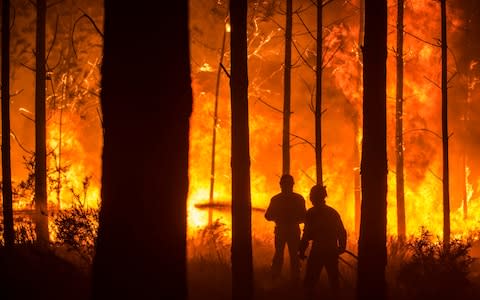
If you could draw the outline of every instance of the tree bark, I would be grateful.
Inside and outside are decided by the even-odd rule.
[[[323,55],[323,33],[322,29],[323,19],[323,5],[321,0],[317,1],[317,46],[316,69],[316,86],[315,109],[315,144],[316,166],[316,176],[317,184],[323,184],[322,153],[322,83]]]
[[[284,74],[284,96],[283,119],[283,128],[282,151],[282,164],[283,162],[282,173],[285,174],[290,174],[290,127],[291,105],[291,58],[292,36],[292,0],[286,0],[286,18],[285,41],[285,51]]]
[[[208,214],[208,225],[212,225],[213,213],[214,194],[215,176],[215,162],[216,146],[216,142],[218,119],[218,104],[219,100],[220,86],[222,70],[222,65],[225,52],[225,44],[227,32],[225,25],[224,29],[220,54],[220,58],[218,67],[217,71],[215,93],[214,112],[212,132],[212,142],[211,165],[209,203],[210,204]]]
[[[447,83],[448,85],[447,72],[447,43],[446,14],[446,0],[441,0],[441,48],[442,56],[441,60],[442,68],[441,82],[442,98],[442,135],[443,165],[443,181],[442,179],[443,187],[443,241],[445,245],[448,245],[450,240],[450,210],[449,187],[449,160],[448,153],[449,149],[448,142],[448,90]]]
[[[14,230],[12,199],[11,161],[10,132],[10,46],[10,0],[2,0],[2,21],[1,25],[2,31],[1,68],[1,91],[2,131],[2,168],[3,224],[3,235],[5,247],[9,248],[13,247],[15,237]]]
[[[399,238],[405,238],[406,234],[405,203],[404,190],[404,162],[403,139],[403,74],[404,70],[403,51],[404,11],[404,0],[398,0],[397,5],[397,48],[396,63],[397,67],[396,96],[396,185],[397,207],[397,233]]]
[[[47,9],[46,4],[46,0],[37,0],[36,45],[36,70],[35,93],[35,195],[36,223],[35,230],[37,238],[37,242],[39,247],[43,248],[47,247],[49,242],[48,219],[47,179],[46,164],[46,53],[45,49],[46,29],[46,15]]]
[[[102,163],[102,202],[99,220],[100,224],[93,266],[92,299],[187,299],[186,262],[186,207],[188,187],[189,120],[192,108],[192,94],[190,74],[188,8],[188,0],[163,2],[160,12],[154,2],[136,6],[124,1],[106,0],[105,5],[104,42],[104,56],[102,66],[102,81],[101,102],[103,114],[104,140]]]
[[[386,69],[387,47],[387,1],[371,0],[365,0],[365,41],[363,55],[363,79],[364,92],[363,115],[363,129],[361,174],[362,196],[361,217],[358,256],[357,299],[386,299],[386,282],[385,278],[386,256],[386,229],[387,219],[386,215],[387,177],[386,124]]]
[[[232,192],[232,241],[231,252],[232,274],[232,300],[246,300],[253,299],[253,265],[251,231],[251,201],[250,178],[249,134],[248,111],[248,84],[247,39],[246,33],[247,19],[247,0],[230,0],[231,29],[231,77],[230,81],[231,93],[231,105],[232,123],[231,134],[232,138],[231,144]]]
[[[359,116],[355,115],[353,122],[354,136],[353,134],[354,140],[353,169],[354,180],[355,220],[355,232],[358,238],[359,237],[360,229],[361,203],[361,190],[360,167],[360,149],[357,137],[359,133]],[[359,11],[360,18],[359,19],[359,29],[358,44],[361,50],[363,49],[364,41],[364,0],[359,0],[360,4]],[[362,84],[362,78],[360,74],[362,73],[363,55],[360,51],[359,75],[358,79],[359,85],[359,90]]]

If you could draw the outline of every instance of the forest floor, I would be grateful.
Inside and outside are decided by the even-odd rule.
[[[17,245],[11,254],[6,253],[4,248],[0,246],[0,300],[44,299],[55,300],[88,300],[90,293],[90,269],[71,256],[66,254],[65,249],[45,252],[39,251],[30,245]],[[399,280],[399,271],[405,257],[398,252],[394,253],[392,245],[389,249],[390,256],[386,271],[389,300],[396,300],[458,300],[480,300],[480,254],[480,244],[468,250],[475,256],[468,269],[468,274],[461,274],[452,269],[447,271],[443,277],[436,274],[425,277],[416,270],[410,270],[406,274],[414,288],[402,285]],[[231,274],[229,258],[230,250],[228,244],[224,244],[218,236],[211,240],[206,240],[189,243],[188,276],[189,300],[231,300]],[[254,300],[271,300],[304,299],[304,292],[301,282],[295,286],[288,279],[289,268],[288,263],[288,254],[285,255],[285,264],[281,279],[273,281],[270,275],[269,268],[274,246],[267,241],[254,240],[254,277],[255,283]],[[355,300],[356,259],[344,253],[340,262],[341,282],[340,300]],[[323,271],[316,292],[319,299],[325,300],[334,299],[330,294],[326,272]],[[468,279],[459,284],[456,279]],[[302,264],[302,274],[305,268],[305,260]]]

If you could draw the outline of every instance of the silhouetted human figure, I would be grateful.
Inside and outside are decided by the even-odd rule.
[[[304,281],[308,300],[313,298],[314,290],[316,284],[320,277],[321,272],[324,266],[327,272],[330,285],[334,297],[338,297],[339,283],[338,256],[345,251],[347,235],[339,213],[334,209],[326,205],[325,199],[327,195],[326,187],[321,185],[315,185],[310,192],[310,197],[313,207],[307,210],[303,235],[300,243],[299,252],[299,258],[306,259],[305,252],[309,245],[309,241],[312,241],[312,247],[309,254]]]
[[[268,208],[265,214],[267,220],[275,222],[275,252],[272,263],[271,271],[274,279],[278,278],[281,273],[283,263],[285,243],[287,244],[289,253],[290,261],[291,275],[293,280],[298,281],[300,274],[300,263],[297,255],[300,239],[300,229],[299,224],[303,223],[305,219],[306,210],[304,197],[297,193],[293,192],[294,180],[291,175],[283,175],[280,180],[281,193],[272,197]]]

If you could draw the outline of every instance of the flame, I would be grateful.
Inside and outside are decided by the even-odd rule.
[[[438,40],[440,36],[440,8],[438,2],[408,1],[405,8],[404,63],[404,151],[405,199],[407,235],[417,234],[422,226],[440,237],[443,230],[441,130],[441,93],[439,87],[441,68],[441,53]],[[341,9],[328,8],[324,11],[327,20],[341,20],[328,23],[324,32],[324,92],[323,140],[325,144],[323,155],[325,184],[328,190],[327,202],[339,210],[349,231],[353,231],[355,218],[354,197],[354,171],[360,167],[354,164],[353,153],[355,143],[360,149],[361,141],[362,103],[361,52],[359,48],[359,18],[339,18]],[[283,83],[283,33],[284,15],[252,15],[248,30],[250,139],[252,206],[265,209],[271,197],[279,192],[278,181],[281,171],[281,151]],[[306,198],[315,178],[314,151],[305,141],[313,142],[314,134],[313,116],[309,107],[314,87],[314,75],[308,65],[315,66],[315,45],[307,31],[315,27],[315,13],[306,11],[301,21],[294,19],[294,43],[302,57],[293,49],[292,102],[291,132],[302,139],[292,137],[291,172],[296,181],[295,190]],[[195,204],[208,202],[209,196],[213,113],[215,77],[193,72],[194,109],[191,121],[189,223],[191,228],[205,226],[207,222],[207,211],[196,208]],[[464,125],[456,110],[452,109],[448,130],[454,133],[450,139],[450,186],[452,237],[461,237],[480,228],[480,177],[457,161],[459,154],[470,146],[464,138],[457,134]],[[388,177],[388,234],[396,235],[395,124],[395,67],[396,30],[394,25],[389,25],[387,72],[387,129],[389,170]],[[228,78],[222,77],[215,161],[215,201],[230,203],[230,115]],[[448,10],[449,64],[449,76],[458,71],[455,61],[462,55],[461,28],[465,22],[460,9],[454,9],[452,3]],[[208,25],[211,29],[209,37],[209,45],[220,45],[224,22],[219,18],[210,17]],[[192,47],[192,58],[200,57],[212,65],[218,65],[218,53],[195,43]],[[478,60],[471,60],[468,69],[472,78],[469,82],[470,95],[474,96],[473,90],[478,91]],[[259,215],[253,212],[254,229],[270,230],[271,226]],[[458,90],[450,89],[449,94],[451,109],[464,101]],[[468,190],[468,218],[464,220],[461,191]],[[205,14],[192,15],[192,26],[206,26]],[[396,24],[396,3],[389,1],[389,24]],[[337,4],[347,13],[356,10],[349,3]],[[213,215],[229,220],[228,213],[215,211]],[[224,65],[229,66],[228,53]],[[310,28],[302,27],[302,21]]]

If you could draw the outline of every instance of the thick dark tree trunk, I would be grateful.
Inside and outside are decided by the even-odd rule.
[[[282,150],[282,174],[290,174],[290,127],[291,105],[291,58],[292,36],[292,0],[286,0],[286,18],[285,41],[285,51],[284,74],[284,96],[283,119],[283,127]]]
[[[251,231],[251,201],[250,178],[249,134],[248,111],[248,80],[246,27],[247,23],[247,0],[230,0],[231,29],[231,101],[232,125],[231,132],[232,138],[231,142],[232,192],[232,241],[231,252],[232,274],[232,300],[249,300],[253,298],[253,265]]]
[[[322,154],[322,124],[321,120],[322,116],[322,80],[323,58],[323,33],[322,29],[323,19],[323,8],[322,1],[320,0],[317,3],[317,37],[316,80],[315,114],[315,143],[316,165],[316,178],[317,184],[323,184]]]
[[[362,197],[361,218],[358,256],[357,299],[361,300],[374,299],[386,299],[386,282],[385,278],[386,256],[386,220],[387,172],[386,134],[386,69],[387,47],[387,0],[365,0],[365,40],[363,56],[364,75],[363,133],[361,171]]]
[[[48,215],[46,157],[46,53],[45,49],[46,29],[46,15],[47,9],[46,4],[46,0],[37,0],[36,47],[36,70],[35,93],[35,193],[36,223],[35,230],[39,247],[44,248],[48,246],[49,239],[48,224]]]
[[[104,136],[102,178],[102,202],[100,214],[100,224],[93,267],[93,299],[187,299],[186,266],[186,206],[188,187],[189,120],[192,107],[192,95],[190,73],[188,19],[188,0],[162,2],[162,9],[160,13],[155,2],[135,5],[125,1],[106,0],[105,5],[104,44],[101,102],[103,113]]]
[[[358,238],[360,231],[361,202],[361,190],[360,167],[360,150],[359,143],[357,137],[359,133],[359,116],[355,115],[353,120],[354,138],[353,168],[354,176],[354,183],[355,217],[355,232]],[[361,50],[364,43],[364,0],[360,0],[359,15],[359,29],[358,44]],[[359,89],[363,83],[361,73],[362,75],[363,54],[360,52],[359,75],[358,79],[359,85],[358,83]]]
[[[397,233],[399,238],[404,238],[406,234],[405,205],[404,188],[404,162],[403,139],[403,62],[403,39],[404,21],[403,23],[404,15],[404,0],[398,0],[397,5],[397,54],[396,58],[397,70],[396,93],[396,185],[397,207]]]
[[[11,168],[10,143],[10,62],[10,0],[2,0],[2,15],[1,32],[2,36],[1,51],[1,100],[2,122],[2,183],[3,217],[3,236],[6,248],[13,247],[15,237],[14,234],[13,219],[12,196]]]
[[[443,224],[443,240],[445,245],[448,245],[450,238],[450,210],[449,187],[449,179],[448,134],[448,90],[447,83],[448,85],[447,72],[447,48],[446,9],[446,0],[441,0],[441,31],[442,73],[441,77],[442,103],[442,139],[443,161],[443,215],[444,219]]]

